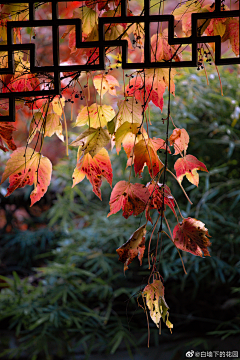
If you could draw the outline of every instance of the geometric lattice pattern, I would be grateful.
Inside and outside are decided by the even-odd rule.
[[[236,17],[240,17],[240,10],[226,11],[221,11],[221,0],[215,0],[215,11],[208,13],[192,13],[192,27],[191,36],[187,37],[179,38],[174,37],[174,15],[150,15],[150,0],[144,0],[144,10],[142,16],[127,16],[127,11],[126,0],[121,1],[121,17],[100,17],[98,21],[99,41],[82,42],[81,27],[81,19],[58,19],[58,2],[66,2],[66,0],[52,0],[52,20],[35,20],[35,3],[32,1],[24,1],[29,7],[29,20],[25,21],[9,21],[7,24],[7,45],[0,45],[0,50],[8,53],[8,68],[0,68],[0,74],[14,74],[14,51],[30,51],[30,69],[31,73],[53,73],[53,80],[54,88],[34,91],[20,92],[0,93],[0,98],[9,99],[9,115],[0,117],[1,121],[14,121],[15,117],[15,98],[36,96],[55,95],[60,94],[60,72],[99,70],[105,70],[105,53],[107,48],[115,46],[122,47],[122,69],[169,68],[196,67],[198,62],[197,53],[198,44],[203,43],[215,43],[215,61],[216,65],[240,64],[240,58],[221,58],[221,36],[199,36],[197,25],[198,19],[206,19]],[[175,62],[170,61],[160,62],[151,62],[150,51],[150,23],[168,22],[168,43],[171,45],[182,45],[186,44],[191,45],[191,60]],[[53,62],[53,66],[36,66],[35,51],[35,44],[30,43],[20,44],[13,44],[13,28],[19,27],[51,27],[52,31]],[[128,45],[127,40],[121,39],[121,36],[115,40],[106,41],[104,32],[105,24],[117,24],[119,23],[143,23],[145,32],[144,51],[144,62],[138,63],[130,63],[127,61],[128,57]],[[93,61],[83,65],[60,65],[59,42],[59,27],[66,25],[74,25],[76,29],[76,48],[98,48],[99,54],[99,60],[97,64]],[[17,0],[14,0],[13,3],[21,3]]]

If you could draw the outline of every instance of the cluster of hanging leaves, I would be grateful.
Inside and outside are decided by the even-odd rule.
[[[198,186],[199,180],[198,171],[208,171],[205,165],[194,156],[188,153],[189,135],[185,129],[176,127],[172,120],[173,128],[166,137],[150,137],[149,130],[151,124],[148,109],[150,102],[162,112],[164,103],[163,95],[166,91],[174,96],[175,92],[174,77],[177,71],[173,69],[146,69],[125,73],[121,68],[121,50],[109,48],[106,52],[106,71],[93,71],[86,73],[69,73],[62,79],[62,95],[53,97],[26,98],[25,102],[18,100],[16,106],[19,110],[27,106],[34,113],[30,122],[27,147],[16,147],[13,138],[13,133],[17,129],[10,123],[0,122],[0,148],[5,152],[13,150],[2,176],[1,184],[9,178],[8,197],[15,189],[34,184],[34,189],[31,194],[31,206],[41,199],[46,192],[51,180],[52,165],[49,159],[41,154],[45,137],[58,136],[61,141],[67,140],[67,132],[64,140],[62,122],[66,127],[65,104],[65,97],[69,96],[79,103],[79,110],[73,126],[78,128],[78,136],[69,145],[78,149],[75,169],[73,169],[73,187],[80,183],[86,177],[92,185],[93,191],[101,200],[101,187],[103,179],[112,186],[113,174],[108,150],[115,147],[117,155],[123,147],[127,157],[126,165],[130,172],[129,181],[120,180],[113,186],[109,204],[110,208],[109,217],[120,211],[125,218],[142,214],[144,222],[117,251],[126,271],[134,258],[138,257],[141,266],[145,250],[146,228],[148,222],[153,223],[152,217],[153,211],[158,213],[158,221],[165,221],[169,229],[168,237],[177,248],[197,256],[210,256],[208,249],[210,245],[208,230],[201,221],[193,218],[183,218],[179,208],[177,216],[176,201],[165,181],[167,172],[172,175],[184,191],[182,184],[184,175],[192,185]],[[60,13],[60,17],[65,16],[82,19],[82,41],[98,41],[98,17],[120,16],[120,0],[110,1],[88,0],[68,2],[65,9]],[[1,92],[6,93],[13,91],[18,92],[54,87],[50,79],[42,79],[36,74],[30,74],[28,55],[18,51],[15,55],[15,74],[1,76]],[[164,288],[155,267],[156,257],[153,257],[152,270],[153,280],[143,289],[142,296],[150,312],[150,316],[158,327],[162,318],[170,330],[173,326],[168,319],[168,306],[164,298]],[[125,39],[128,43],[130,61],[143,61],[144,27],[140,24],[109,24],[105,29],[105,40]],[[239,18],[221,18],[209,20],[200,20],[198,25],[201,35],[220,35],[222,43],[226,43],[232,50],[235,55],[239,56]],[[182,61],[182,49],[178,45],[170,46],[167,41],[168,35],[166,29],[158,28],[157,32],[151,36],[151,60],[157,62]],[[204,1],[193,1],[189,0],[177,6],[172,13],[180,25],[179,35],[191,35],[191,16],[192,12],[205,13],[214,11],[214,4],[204,5]],[[99,54],[98,49],[76,48],[75,26],[68,26],[61,39],[68,39],[69,55],[69,64],[76,58],[80,64],[98,64]],[[7,20],[25,20],[29,17],[25,4],[1,5],[0,36],[0,44],[6,44],[7,39],[6,26]],[[198,44],[199,68],[205,68],[205,63],[211,61],[215,45]],[[176,217],[176,225],[171,232],[164,212],[168,206]],[[166,161],[168,153],[177,157],[173,169],[169,169]],[[142,172],[146,166],[150,181],[146,184],[141,183]],[[22,41],[21,27],[14,30],[14,42]],[[8,59],[6,53],[0,52],[1,66],[6,68]],[[0,102],[0,115],[6,115],[7,104]],[[133,16],[132,10],[127,9],[128,16]],[[230,10],[223,4],[222,11]],[[107,104],[105,98],[112,100]],[[132,179],[134,170],[136,180]],[[166,121],[170,122],[170,113]],[[136,5],[136,12],[140,11]],[[33,147],[28,146],[33,142]]]

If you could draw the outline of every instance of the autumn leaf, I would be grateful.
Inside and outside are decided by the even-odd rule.
[[[103,129],[100,127],[96,129],[94,128],[90,128],[78,136],[70,145],[73,146],[79,146],[81,147],[80,151],[84,151],[84,156],[88,153],[93,157],[104,147],[109,143],[110,139],[110,137],[107,130]]]
[[[133,96],[142,103],[146,102],[146,106],[151,101],[158,107],[162,110],[164,102],[163,99],[163,95],[166,89],[169,85],[169,70],[164,68],[158,69],[149,69],[145,70],[145,83],[143,78],[138,75],[137,77],[130,79],[129,83],[126,87],[126,92],[128,96]],[[172,68],[170,76],[170,88],[171,94],[175,95],[175,85],[173,81],[174,76],[176,73],[175,69]]]
[[[34,190],[30,193],[31,202],[31,206],[42,198],[44,194],[45,194],[50,183],[52,170],[52,165],[49,159],[36,152],[31,148],[20,147],[11,154],[11,158],[8,160],[2,177],[1,184],[8,178],[10,183],[6,196],[9,196],[12,192],[18,188],[22,188],[26,185],[34,185]]]
[[[223,42],[227,40],[229,40],[232,47],[232,51],[234,52],[236,56],[239,56],[239,19],[233,18],[228,18],[226,22],[225,21],[226,29],[226,30],[222,39]]]
[[[132,145],[134,141],[136,138],[136,134],[138,133],[139,129],[139,124],[135,123],[130,123],[126,121],[119,127],[115,134],[115,142],[117,154],[119,154],[119,153],[121,149],[121,145],[123,145],[124,149],[129,147],[129,145],[132,149]]]
[[[63,109],[65,105],[65,98],[63,96],[60,98],[57,96],[56,96],[51,103],[54,114],[55,112],[58,116],[62,116]]]
[[[168,40],[168,29],[164,29],[160,34],[154,34],[151,38],[151,61],[154,62],[166,61],[172,59],[173,59],[178,62],[181,61],[181,54],[178,55],[177,51],[179,47],[179,45],[169,45]]]
[[[144,185],[138,183],[134,184],[124,181],[119,181],[115,186],[112,191],[109,204],[110,206],[110,213],[107,215],[109,216],[116,213],[122,209],[123,211],[123,215],[126,219],[133,214],[135,216],[139,215],[140,213],[144,211],[149,198],[149,194],[148,189],[145,188]]]
[[[146,207],[145,213],[146,219],[150,221],[152,224],[152,220],[150,216],[150,210],[155,209],[157,209],[159,213],[161,213],[163,206],[163,192],[164,194],[164,212],[166,209],[166,205],[168,205],[173,212],[176,217],[176,213],[174,208],[175,204],[174,199],[168,186],[164,184],[164,192],[163,189],[163,184],[162,184],[155,182],[151,182],[153,183],[149,183],[145,186],[148,188],[150,196],[149,201]]]
[[[124,272],[128,269],[128,265],[129,265],[137,255],[140,262],[140,265],[142,265],[142,260],[145,249],[145,241],[146,229],[146,225],[143,225],[135,231],[131,236],[128,241],[116,250],[119,256],[119,261],[120,261],[125,264],[124,265]]]
[[[181,183],[184,176],[186,175],[187,179],[193,184],[197,186],[198,186],[199,180],[199,175],[197,172],[197,170],[205,171],[208,172],[206,166],[195,157],[192,155],[187,155],[181,158],[180,158],[176,161],[174,165],[174,169],[175,169],[178,181]]]
[[[141,102],[137,102],[134,97],[130,97],[120,101],[119,100],[118,105],[119,111],[116,116],[117,124],[116,122],[116,127],[117,129],[127,121],[127,122],[132,123],[142,124],[143,111]]]
[[[114,118],[115,114],[114,110],[111,106],[107,105],[98,105],[95,103],[90,106],[85,106],[79,113],[76,120],[75,126],[82,126],[88,124],[89,126],[94,128],[103,127]]]
[[[135,145],[134,150],[134,164],[135,174],[141,176],[141,174],[146,163],[149,171],[149,174],[153,177],[155,177],[159,172],[163,166],[163,164],[160,160],[157,154],[156,141],[155,143],[149,138],[150,139],[141,140]],[[159,147],[160,149],[161,145],[161,143]]]
[[[168,309],[169,311],[169,308],[165,300],[164,295],[164,287],[161,281],[162,280],[157,280],[155,279],[152,283],[147,285],[144,289],[142,293],[143,298],[145,298],[148,309],[149,309],[151,318],[158,328],[161,320],[162,318],[164,322],[170,330],[170,332],[173,327],[173,324],[168,320],[169,314]]]
[[[168,153],[171,154],[171,150],[170,150],[169,146],[166,146],[166,141],[160,138],[155,138],[154,136],[151,140],[151,142],[156,151],[159,150],[161,153],[161,150],[165,150],[165,152],[167,148]]]
[[[184,219],[180,224],[176,225],[173,231],[173,239],[176,247],[182,250],[189,252],[194,255],[202,257],[202,251],[205,256],[210,256],[208,249],[207,249],[211,244],[208,238],[209,237],[208,230],[205,226],[206,225],[197,219],[188,217],[188,218]]]
[[[55,113],[50,113],[49,112],[45,119],[40,110],[39,112],[35,113],[32,120],[30,124],[28,143],[31,143],[37,131],[44,135],[46,137],[50,137],[55,134],[58,136],[61,141],[64,141],[64,137],[62,134],[62,124],[60,120],[60,116]]]
[[[11,123],[7,122],[0,122],[0,149],[1,149],[5,152],[6,152],[10,150],[14,150],[17,148],[14,142],[12,134],[14,130],[15,132],[16,130],[16,129]],[[4,143],[8,144],[7,145],[7,147],[5,147]]]
[[[82,35],[85,39],[89,35],[94,27],[98,22],[98,17],[96,12],[90,8],[86,6],[81,6],[81,7],[74,10],[72,18],[78,18],[82,20]],[[75,40],[76,36],[75,31],[75,26],[73,25],[68,25],[66,30],[62,36],[62,38],[64,38],[70,33],[72,33],[74,37]],[[74,46],[75,47],[76,42],[74,41],[73,47]]]
[[[100,96],[103,97],[106,92],[109,92],[109,94],[116,96],[116,91],[115,87],[119,87],[120,86],[118,80],[114,77],[111,75],[96,75],[95,77],[94,75],[93,82],[95,87]]]
[[[191,26],[192,28],[191,19],[191,14],[194,13],[201,13],[212,11],[210,4],[205,5],[207,6],[202,7],[202,5],[200,1],[196,0],[197,1],[188,0],[185,2],[180,6],[175,9],[172,13],[173,16],[174,14],[175,20],[182,21],[182,29],[184,33],[188,36],[192,35],[191,34]],[[201,30],[201,35],[210,21],[203,20],[198,20],[198,26]],[[181,4],[180,2],[179,5]]]
[[[90,34],[95,25],[98,23],[98,18],[97,13],[93,10],[85,6],[82,6],[73,11],[73,18],[80,18],[82,21],[82,33],[83,37],[85,37]]]
[[[101,193],[100,188],[102,184],[102,178],[103,176],[112,187],[112,176],[113,178],[112,171],[111,162],[107,150],[103,147],[96,155],[92,157],[89,152],[85,155],[81,150],[78,152],[78,156],[76,168],[74,170],[72,178],[73,178],[73,183],[72,188],[78,183],[82,181],[85,177],[89,180],[93,187],[93,191],[101,200]]]
[[[98,5],[98,10],[104,10],[102,9],[108,10],[109,8],[109,0],[86,0],[85,2],[86,6],[90,7],[91,8],[95,8],[96,5]]]
[[[232,51],[236,54],[234,55],[239,56],[239,48],[240,44],[239,33],[239,19],[233,18],[234,19],[230,19],[227,24],[227,33],[229,34],[229,38],[231,46],[232,46]]]
[[[30,71],[30,63],[23,60],[21,59],[22,55],[18,55],[18,57],[14,55],[14,60],[17,65],[15,69],[14,75],[13,75],[8,83],[4,86],[3,85],[2,92],[5,93],[12,92],[16,92],[35,91],[40,90],[40,83],[39,79],[36,74],[32,74]]]
[[[176,155],[182,152],[187,150],[189,141],[189,136],[186,130],[184,129],[175,128],[169,139],[170,141],[170,145],[174,145],[175,152],[174,155]]]
[[[170,91],[172,95],[175,95],[175,85],[173,79],[176,73],[176,69],[171,69],[170,80],[170,84],[169,81],[169,70],[165,68],[160,68],[158,69],[147,69],[145,72],[146,76],[145,83],[146,81],[146,86],[151,96],[151,99],[154,104],[162,110],[163,108],[163,95],[165,91],[166,88],[170,86]]]
[[[142,104],[144,103],[144,99],[147,104],[148,104],[151,99],[150,98],[150,93],[149,95],[148,90],[145,85],[145,92],[144,89],[144,83],[142,78],[141,75],[137,74],[137,76],[133,78],[130,79],[129,83],[126,87],[125,91],[128,97],[133,97],[139,102]]]

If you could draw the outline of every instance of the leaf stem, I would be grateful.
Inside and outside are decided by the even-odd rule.
[[[68,136],[67,123],[63,107],[60,99],[59,98],[59,102],[61,106],[62,110],[62,112],[64,120],[65,131],[66,137],[66,155],[69,156],[68,149]]]
[[[193,204],[189,198],[186,192],[181,184],[178,180],[176,176],[168,169],[167,170],[176,180],[180,186],[185,195],[187,199],[191,205]]]

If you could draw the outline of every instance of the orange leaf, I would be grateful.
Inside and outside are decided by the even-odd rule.
[[[133,215],[137,216],[144,211],[149,198],[149,194],[148,189],[145,188],[144,185],[138,183],[134,184],[129,183],[125,181],[121,181],[117,183],[112,191],[109,204],[110,206],[110,213],[107,215],[109,216],[116,213],[122,209],[123,211],[123,215],[126,219],[133,214]]]
[[[189,218],[184,219],[180,224],[176,225],[173,231],[173,239],[176,247],[180,249],[191,253],[194,255],[202,257],[202,251],[205,256],[210,256],[208,249],[207,249],[211,244],[208,238],[210,236],[208,233],[208,229],[204,226],[205,224],[198,220],[194,218]]]
[[[176,45],[169,45],[168,40],[168,30],[164,29],[162,33],[158,34],[154,34],[151,38],[151,61],[154,62],[158,61],[157,62],[165,60],[169,60],[173,58],[177,62],[181,61],[181,53],[179,56],[177,53],[178,47],[180,46]]]
[[[188,146],[189,140],[189,136],[186,130],[184,129],[175,128],[173,131],[173,132],[169,139],[170,141],[170,145],[174,145],[175,152],[174,155],[176,155],[183,151],[186,151]]]
[[[134,232],[126,243],[116,250],[119,256],[119,261],[120,261],[125,264],[124,265],[124,273],[127,268],[128,270],[128,265],[129,265],[137,255],[140,262],[140,265],[142,265],[142,260],[145,249],[145,241],[146,229],[146,225],[143,225]]]
[[[14,150],[17,148],[14,142],[12,135],[13,131],[16,131],[16,129],[13,125],[8,122],[1,122],[0,125],[0,149],[1,149],[5,152],[9,151],[7,150],[9,149]],[[4,146],[4,141],[7,145],[8,149]]]
[[[176,216],[174,199],[168,186],[166,184],[164,187],[164,192],[163,189],[163,184],[152,182],[153,183],[149,183],[145,186],[149,189],[150,198],[146,208],[145,213],[146,219],[150,221],[152,224],[152,220],[150,216],[150,210],[155,209],[157,209],[160,214],[162,210],[163,200],[163,191],[164,193],[164,212],[166,208],[166,205],[168,205],[175,215]]]
[[[163,165],[159,158],[157,154],[157,150],[159,144],[159,149],[161,147],[161,143],[157,144],[156,138],[154,143],[153,140],[149,138],[145,140],[141,140],[135,145],[134,150],[134,164],[135,174],[140,176],[146,163],[147,167],[148,166],[149,173],[150,175],[155,177],[159,172]]]
[[[82,151],[79,152],[77,165],[74,171],[73,176],[73,187],[78,183],[82,181],[85,177],[89,180],[93,187],[93,191],[101,200],[101,193],[100,189],[102,182],[102,177],[106,177],[105,178],[112,187],[112,171],[111,162],[107,150],[103,147],[96,155],[92,157],[88,152],[85,156]]]
[[[30,193],[31,202],[31,206],[36,202],[40,200],[46,192],[48,187],[50,183],[52,170],[52,165],[49,159],[43,156],[39,153],[30,148],[21,147],[16,150],[11,154],[11,158],[7,162],[6,167],[3,174],[1,182],[2,184],[9,176],[9,182],[10,184],[6,196],[9,196],[12,192],[18,188],[22,188],[26,185],[34,185],[34,190]]]
[[[175,169],[178,181],[181,183],[184,176],[186,175],[187,179],[193,184],[197,186],[198,186],[199,180],[199,175],[197,172],[197,170],[205,171],[208,172],[206,166],[195,157],[191,155],[186,155],[186,156],[177,160],[174,165],[174,169]]]

